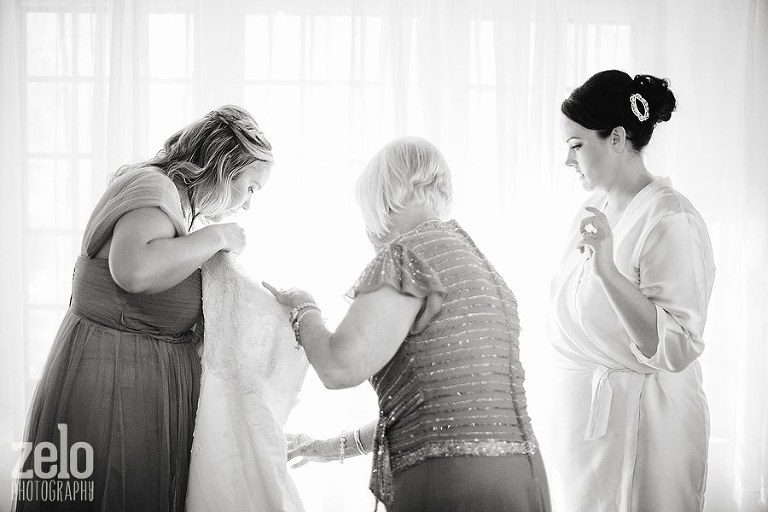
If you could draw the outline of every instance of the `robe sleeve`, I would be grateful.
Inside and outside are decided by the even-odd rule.
[[[664,217],[651,229],[642,247],[639,258],[640,278],[640,290],[656,307],[659,344],[656,353],[650,358],[643,355],[635,343],[631,343],[630,348],[639,362],[659,370],[675,372],[682,371],[701,354],[704,348],[703,334],[715,271],[709,238],[702,220],[691,213],[676,213]]]
[[[347,292],[346,297],[351,300],[360,294],[377,290],[383,286],[388,286],[402,294],[425,299],[422,307],[417,316],[411,329],[412,334],[421,331],[432,318],[440,311],[446,291],[435,271],[410,248],[398,243],[392,243],[379,251],[374,259],[368,265],[353,287]]]

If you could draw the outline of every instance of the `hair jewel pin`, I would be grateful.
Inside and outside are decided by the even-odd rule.
[[[644,99],[642,95],[638,93],[635,93],[630,96],[630,103],[631,109],[633,113],[638,119],[641,122],[648,120],[650,112],[648,102]],[[638,102],[640,102],[643,108],[643,112],[640,112],[638,105]]]

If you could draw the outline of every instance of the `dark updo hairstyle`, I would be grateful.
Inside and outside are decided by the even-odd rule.
[[[615,127],[621,126],[627,131],[627,138],[635,150],[639,151],[648,144],[657,123],[669,120],[676,106],[675,96],[669,88],[667,80],[648,75],[636,75],[633,80],[626,72],[615,70],[606,70],[598,73],[589,78],[584,84],[574,90],[561,106],[561,112],[571,120],[590,130],[596,130],[601,138],[607,138]],[[639,98],[634,101],[640,115],[633,113],[631,97],[636,93],[648,102],[647,111]],[[641,120],[647,112],[648,118]]]

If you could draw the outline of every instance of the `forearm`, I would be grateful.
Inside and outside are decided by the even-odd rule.
[[[387,285],[371,292],[359,294],[334,332],[327,330],[317,308],[309,305],[315,300],[308,294],[300,290],[282,292],[265,283],[281,304],[292,307],[291,320],[294,329],[298,328],[299,339],[304,347],[307,357],[325,386],[330,389],[339,389],[357,386],[383,368],[392,358],[405,340],[423,302],[422,298],[402,294]]]
[[[346,441],[344,444],[344,457],[346,458],[369,454],[373,448],[375,434],[377,422],[375,421],[358,428],[360,445],[358,447],[355,437],[355,431],[347,431],[345,435]],[[325,440],[324,443],[327,443],[326,450],[330,453],[335,453],[335,459],[340,459],[341,448],[342,444],[341,439],[343,435],[341,435]]]
[[[363,448],[365,452],[370,453],[373,449],[374,440],[378,421],[373,421],[360,428],[360,438]]]
[[[213,230],[204,228],[191,234],[174,238],[159,238],[126,252],[126,261],[118,261],[110,253],[110,268],[117,284],[131,293],[157,293],[171,288],[184,280],[223,247],[223,239]]]
[[[343,355],[338,351],[339,346],[333,332],[328,330],[318,310],[311,310],[306,312],[299,323],[300,335],[303,347],[309,361],[326,387],[330,389],[339,389],[352,386],[347,386],[348,374],[344,371],[345,367]]]
[[[655,305],[649,300],[628,280],[614,267],[613,270],[600,277],[601,283],[612,306],[629,336],[638,347],[641,353],[647,357],[653,357],[657,350],[659,342],[657,327],[657,315]]]

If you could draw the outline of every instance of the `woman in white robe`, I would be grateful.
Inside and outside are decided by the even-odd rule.
[[[710,240],[702,217],[685,197],[673,189],[669,179],[652,176],[645,167],[641,151],[649,141],[655,124],[669,119],[676,103],[666,81],[645,74],[632,78],[620,71],[605,71],[592,77],[563,103],[562,129],[569,151],[566,164],[577,171],[585,189],[593,193],[574,220],[559,273],[553,281],[552,296],[556,327],[553,341],[556,363],[553,406],[561,419],[550,447],[552,486],[556,510],[575,512],[683,512],[703,510],[709,431],[709,416],[698,357],[704,349],[703,333],[715,272]]]

